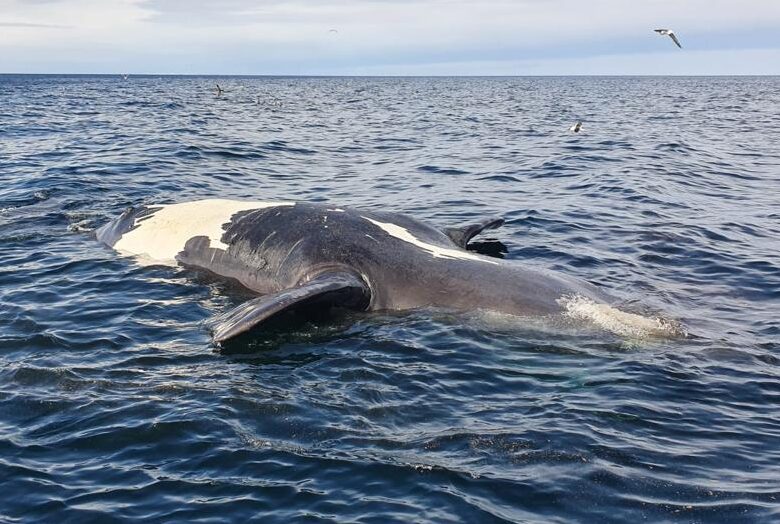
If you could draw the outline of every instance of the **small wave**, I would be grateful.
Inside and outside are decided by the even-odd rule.
[[[266,158],[266,155],[259,151],[236,147],[232,148],[214,148],[202,147],[194,145],[187,145],[174,153],[175,157],[191,159],[200,159],[210,157],[232,160],[261,160]]]
[[[266,143],[263,147],[263,149],[271,151],[277,151],[295,154],[306,155],[311,155],[316,154],[315,150],[299,147],[294,147],[290,146],[287,142],[280,140],[274,140]]]
[[[520,180],[510,175],[488,175],[490,176],[485,176],[478,179],[479,180],[487,180],[499,182],[520,182]]]
[[[63,214],[68,222],[67,230],[71,232],[89,232],[95,230],[98,223],[104,219],[103,215],[99,213],[91,213],[80,211],[65,211]]]
[[[0,200],[0,215],[5,215],[15,210],[43,202],[50,198],[50,192],[46,190],[39,190],[28,196],[17,198],[13,198],[5,200]]]
[[[572,319],[589,321],[606,330],[619,336],[635,339],[660,338],[685,338],[687,334],[679,322],[661,317],[648,317],[637,314],[625,312],[607,304],[596,302],[580,295],[569,295],[559,298],[558,302],[564,309],[564,314]]]
[[[92,231],[96,228],[93,221],[88,219],[70,223],[67,227],[68,232],[83,233]]]
[[[673,152],[686,153],[690,153],[696,150],[689,145],[682,142],[669,142],[658,144],[654,149],[658,151]]]
[[[430,165],[424,165],[417,167],[418,171],[437,174],[452,175],[465,175],[469,172],[453,168],[447,168]]]

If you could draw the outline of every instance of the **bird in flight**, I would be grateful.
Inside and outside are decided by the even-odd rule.
[[[679,48],[683,48],[682,47],[679,41],[674,32],[670,29],[655,29],[654,31],[660,34],[660,35],[669,36]]]
[[[338,34],[338,30],[336,29],[329,29],[328,33]]]
[[[570,131],[574,133],[579,133],[582,128],[582,123],[583,122],[579,121],[569,128]]]

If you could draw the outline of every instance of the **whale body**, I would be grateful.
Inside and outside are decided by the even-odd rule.
[[[219,316],[212,324],[213,341],[218,345],[256,328],[283,312],[307,309],[402,310],[429,307],[468,311],[477,309],[522,316],[566,314],[587,317],[606,329],[627,325],[653,330],[665,328],[657,320],[615,310],[610,297],[592,284],[566,275],[478,254],[465,248],[472,238],[483,231],[503,225],[502,218],[490,218],[471,224],[440,230],[401,213],[373,211],[315,203],[247,201],[211,199],[173,204],[131,208],[96,231],[98,240],[144,263],[176,265],[204,269],[227,279],[234,279],[259,296]]]

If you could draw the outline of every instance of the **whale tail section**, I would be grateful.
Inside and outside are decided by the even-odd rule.
[[[209,322],[211,328],[213,340],[217,345],[222,344],[259,326],[263,323],[285,312],[314,308],[319,310],[337,307],[356,310],[365,310],[370,302],[370,291],[366,283],[356,275],[343,271],[336,271],[323,274],[299,286],[250,300],[216,317]]]

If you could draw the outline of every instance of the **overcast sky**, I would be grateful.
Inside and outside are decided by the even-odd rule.
[[[296,74],[447,75],[645,74],[780,74],[780,0],[292,0],[0,0],[0,73]],[[656,27],[673,27],[685,49],[678,49],[669,38],[651,32]]]

